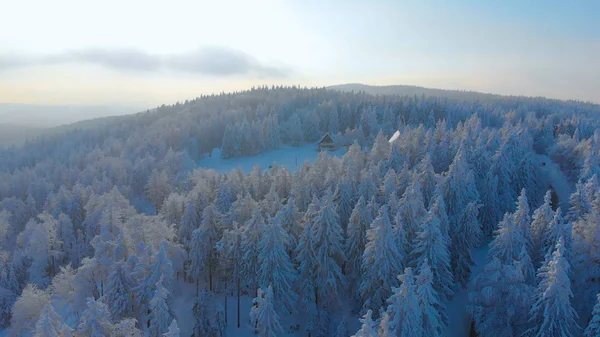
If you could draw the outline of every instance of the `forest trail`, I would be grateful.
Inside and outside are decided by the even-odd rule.
[[[470,320],[467,311],[468,301],[469,303],[468,295],[470,291],[470,286],[471,282],[464,288],[459,289],[447,306],[446,310],[446,314],[448,318],[448,326],[444,336],[452,337],[469,336],[470,328]],[[489,247],[486,245],[482,247],[474,249],[471,252],[473,260],[475,264],[472,268],[471,280],[473,280],[484,268],[486,261],[486,257]]]

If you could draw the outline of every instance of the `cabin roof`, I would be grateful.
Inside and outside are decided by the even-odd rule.
[[[320,144],[325,143],[333,143],[333,140],[330,134],[328,133],[326,133],[321,139],[318,143]]]

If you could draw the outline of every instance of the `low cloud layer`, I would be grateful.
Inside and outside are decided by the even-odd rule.
[[[0,55],[0,71],[28,66],[79,63],[89,63],[120,71],[147,72],[155,72],[161,70],[174,71],[182,73],[224,77],[225,76],[242,75],[261,78],[285,78],[291,72],[287,69],[270,66],[262,63],[250,55],[238,50],[219,47],[204,47],[192,52],[168,55],[157,55],[130,48],[96,48],[69,50],[58,54],[43,56],[8,54]]]

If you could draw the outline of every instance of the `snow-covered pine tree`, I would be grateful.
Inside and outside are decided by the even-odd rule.
[[[584,333],[584,337],[596,337],[600,336],[600,292],[597,296],[597,301],[593,309],[591,318]]]
[[[551,191],[547,191],[544,198],[544,203],[533,212],[530,228],[533,245],[532,258],[536,265],[540,265],[539,264],[549,249],[554,247],[555,242],[551,243],[551,247],[545,247],[545,241],[544,239],[546,234],[549,229],[549,225],[553,218],[555,213],[551,205]]]
[[[431,206],[432,200],[435,196],[434,196],[437,186],[438,182],[438,178],[435,173],[432,162],[431,157],[428,152],[417,166],[417,178],[419,181],[422,191],[423,198],[425,207],[427,208]]]
[[[500,260],[502,264],[510,264],[514,261],[519,259],[519,256],[523,247],[527,247],[526,240],[522,232],[522,228],[515,225],[514,217],[511,213],[506,213],[503,219],[499,224],[494,240],[489,244],[490,248],[487,255],[488,262],[492,260],[495,256]]]
[[[354,205],[353,203],[354,199],[353,191],[352,182],[350,178],[343,176],[337,185],[334,195],[333,199],[335,203],[336,207],[336,211],[340,218],[342,228],[345,232],[348,226],[349,219],[351,215]]]
[[[330,133],[332,134],[336,134],[340,131],[339,120],[339,111],[336,103],[335,105],[332,101],[329,115],[329,119],[328,128]]]
[[[206,271],[210,292],[213,288],[213,278],[215,266],[216,254],[216,243],[220,230],[219,225],[220,217],[221,217],[215,205],[211,203],[203,210],[200,225],[198,229],[201,233],[201,241],[204,247],[203,246],[205,260],[203,261],[204,267],[203,269]]]
[[[475,329],[480,336],[496,335],[501,336],[520,336],[526,327],[528,313],[531,303],[532,287],[527,284],[518,262],[514,264],[504,264],[496,257],[492,257],[479,275],[474,281],[469,296],[469,312],[473,320]]]
[[[149,307],[150,312],[148,317],[149,321],[148,328],[149,326],[150,337],[161,337],[168,329],[169,325],[173,319],[170,312],[169,305],[170,292],[162,285],[162,277],[156,285],[154,296],[150,302]]]
[[[387,203],[392,196],[396,195],[397,187],[397,176],[394,170],[390,168],[385,175],[380,188],[380,193],[381,195],[379,199],[383,201],[381,202]]]
[[[415,239],[414,248],[410,255],[410,267],[419,268],[424,261],[427,260],[434,276],[434,286],[436,290],[440,295],[442,301],[450,299],[453,293],[453,278],[451,270],[451,264],[448,244],[445,240],[441,232],[439,219],[429,212],[421,224],[420,229]]]
[[[87,299],[87,308],[82,314],[76,330],[77,336],[96,337],[103,337],[111,335],[112,324],[110,322],[109,316],[110,314],[106,305],[100,301],[97,301],[91,297]]]
[[[403,275],[398,276],[401,285],[397,288],[392,289],[393,293],[387,301],[388,305],[380,321],[380,336],[384,337],[393,336],[404,337],[423,336],[424,333],[422,320],[423,315],[416,289],[416,281],[412,268],[406,268]]]
[[[166,337],[180,337],[180,330],[177,323],[176,319],[173,319],[167,331],[161,336]]]
[[[341,292],[346,282],[341,267],[346,261],[345,255],[343,249],[343,237],[338,215],[335,211],[331,193],[329,193],[324,196],[322,201],[323,205],[320,210],[316,219],[312,226],[314,243],[313,247],[316,258],[318,262],[315,266],[315,281],[317,298],[316,302],[318,306],[322,306],[326,308],[330,305],[335,305],[340,299],[342,294]]]
[[[442,333],[445,329],[447,319],[445,316],[444,308],[440,301],[439,296],[433,286],[434,279],[433,274],[426,259],[421,265],[419,272],[416,278],[416,290],[420,303],[421,309],[423,313],[423,337],[435,337],[442,336]]]
[[[556,336],[567,337],[576,336],[580,333],[580,328],[577,323],[578,316],[571,304],[571,299],[573,296],[571,289],[571,282],[569,278],[570,268],[569,264],[564,257],[565,253],[564,240],[559,238],[551,258],[548,262],[548,265],[541,268],[538,277],[540,280],[536,296],[536,300],[530,311],[530,321],[532,328],[527,332],[535,337]]]
[[[258,263],[258,257],[259,253],[258,246],[265,228],[265,221],[259,209],[254,211],[252,216],[244,225],[241,245],[242,251],[242,261],[241,272],[242,278],[251,291],[258,288],[258,276],[260,273],[260,267]]]
[[[313,236],[313,223],[315,219],[318,206],[318,202],[314,201],[309,206],[305,216],[304,227],[299,239],[296,251],[296,262],[298,266],[299,293],[300,297],[299,303],[303,311],[307,316],[307,330],[310,331],[314,328],[318,318],[318,314],[316,302],[315,285],[315,266],[317,262],[314,248],[315,240]]]
[[[514,213],[514,220],[515,226],[519,227],[525,240],[528,251],[531,252],[533,249],[533,240],[532,242],[530,227],[532,222],[530,214],[530,209],[525,188],[524,187],[521,191],[517,201],[517,207]]]
[[[554,212],[554,216],[548,225],[547,230],[544,234],[541,253],[548,254],[552,252],[552,250],[559,238],[563,237],[564,246],[565,250],[564,257],[571,266],[574,262],[572,248],[573,248],[572,229],[571,223],[567,223],[562,216],[562,212],[560,207]]]
[[[275,310],[273,289],[270,285],[265,292],[259,289],[258,295],[254,300],[254,305],[251,311],[251,318],[254,323],[253,329],[254,329],[256,335],[260,337],[277,337],[283,333],[283,329],[279,322],[279,316]]]
[[[35,329],[32,337],[57,337],[61,336],[61,318],[54,310],[51,303],[48,303],[43,309],[37,322],[35,325]]]
[[[131,296],[131,292],[135,285],[129,274],[124,267],[123,262],[115,262],[109,275],[108,280],[102,301],[106,304],[110,312],[112,321],[118,321],[127,317],[131,317],[133,312],[133,302]]]
[[[213,293],[206,291],[201,291],[197,297],[192,309],[193,317],[194,317],[193,336],[196,337],[212,336],[216,332],[215,323],[215,315],[212,307],[215,299]]]
[[[391,294],[391,288],[397,286],[397,275],[401,273],[403,257],[398,250],[392,226],[387,210],[387,205],[380,208],[378,216],[373,222],[367,232],[367,243],[362,258],[362,279],[359,289],[364,305],[364,309],[378,310],[384,306],[386,300]]]
[[[489,239],[493,237],[494,232],[497,228],[497,225],[501,218],[500,208],[498,204],[498,178],[494,175],[488,172],[485,179],[486,188],[484,188],[480,191],[481,203],[483,206],[479,214],[479,218],[482,225],[483,234]]]
[[[190,244],[192,233],[199,225],[199,221],[198,212],[194,203],[196,202],[190,201],[187,205],[184,211],[182,219],[178,229],[178,237],[180,241],[186,248],[190,249]]]
[[[419,230],[419,226],[423,219],[427,215],[427,211],[424,206],[420,183],[415,179],[410,183],[401,199],[400,199],[399,204],[398,215],[405,227],[408,243],[412,244]]]
[[[389,147],[390,145],[382,130],[380,130],[375,138],[373,146],[371,151],[369,155],[369,161],[374,165],[375,165],[382,161],[386,158],[389,151]]]
[[[379,197],[379,190],[373,178],[373,174],[367,169],[363,169],[360,174],[361,181],[358,187],[358,195],[363,196],[365,200],[370,201],[371,199],[375,199]]]
[[[466,207],[457,224],[457,227],[454,228],[453,241],[451,247],[451,253],[452,269],[455,282],[457,282],[459,286],[464,287],[470,279],[471,272],[471,268],[474,264],[471,254],[471,250],[478,247],[481,243],[482,237],[481,227],[478,220],[478,213],[480,205],[470,202]]]
[[[377,331],[377,322],[372,320],[372,310],[368,310],[360,321],[362,324],[360,330],[355,334],[351,337],[378,337],[379,335]]]
[[[260,240],[257,248],[259,253],[257,261],[260,269],[259,280],[258,285],[263,288],[270,285],[274,294],[275,302],[276,307],[291,312],[295,310],[295,305],[298,297],[292,285],[296,279],[296,271],[286,250],[288,243],[288,235],[279,223],[276,218],[272,218],[266,226]]]
[[[354,290],[350,293],[357,294],[358,292],[358,283],[361,278],[361,271],[362,257],[367,241],[366,232],[373,220],[370,213],[367,209],[367,205],[363,196],[361,196],[354,207],[350,217],[347,232],[347,237],[344,250],[347,257],[347,262],[345,266],[345,274],[348,278],[350,283],[350,288]]]
[[[277,221],[285,231],[288,235],[288,239],[286,249],[289,255],[291,256],[297,246],[300,235],[302,229],[300,225],[300,219],[301,215],[298,211],[294,198],[290,197],[285,205],[282,206],[275,216]]]
[[[295,112],[288,121],[288,136],[290,139],[292,146],[299,146],[304,140],[303,131],[303,127],[299,117]]]

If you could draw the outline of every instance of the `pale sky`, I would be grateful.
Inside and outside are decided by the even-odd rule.
[[[572,1],[461,1],[255,0],[244,1],[130,0],[0,0],[0,102],[47,104],[120,104],[150,107],[190,99],[205,93],[246,89],[253,85],[269,84],[293,84],[305,86],[320,86],[354,82],[378,85],[405,84],[447,89],[461,89],[504,94],[540,95],[555,98],[600,101],[600,0]]]

